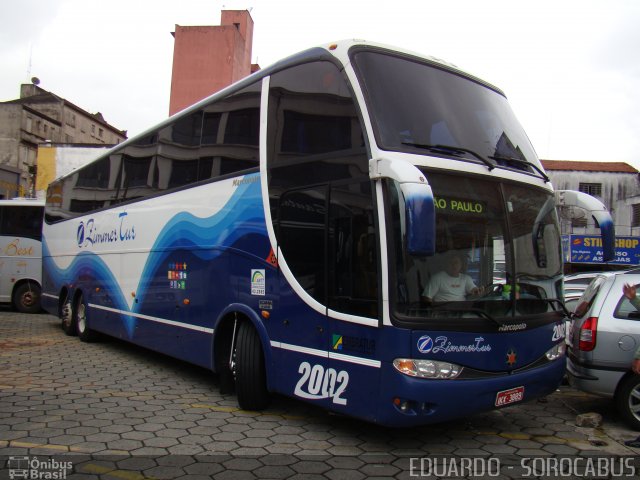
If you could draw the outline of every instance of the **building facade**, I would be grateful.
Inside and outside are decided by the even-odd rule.
[[[565,273],[589,270],[607,270],[640,266],[640,179],[638,170],[628,164],[620,162],[541,161],[556,190],[577,190],[591,195],[600,200],[611,213],[615,224],[616,240],[616,259],[606,264],[602,264],[602,253],[600,231],[592,216],[580,209],[561,207],[558,210],[563,240],[563,253],[565,261]]]
[[[640,172],[630,165],[622,162],[595,162],[573,161],[542,160],[543,165],[555,189],[583,191],[599,199],[610,211],[614,220],[617,235],[626,235],[635,236],[640,235]],[[562,233],[597,233],[597,227],[592,219],[583,212],[560,210]]]
[[[18,196],[35,197],[38,145],[46,143],[55,143],[110,146],[123,142],[127,137],[127,132],[118,129],[108,123],[99,112],[92,114],[51,92],[45,90],[35,84],[25,84],[21,86],[20,98],[0,103],[0,198],[12,198]]]

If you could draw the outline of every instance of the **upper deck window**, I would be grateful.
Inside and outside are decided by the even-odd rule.
[[[602,197],[602,183],[587,183],[579,182],[579,192],[583,192],[595,197]]]

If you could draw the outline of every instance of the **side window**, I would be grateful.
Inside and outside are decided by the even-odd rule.
[[[368,181],[332,186],[325,185],[289,190],[282,195],[279,208],[279,228],[277,235],[281,239],[279,244],[292,271],[298,282],[312,297],[336,311],[375,318],[378,314],[377,294],[378,290],[378,257],[371,196],[371,185]]]
[[[259,167],[259,135],[261,82],[257,82],[222,100],[214,102],[204,108],[203,119],[202,139],[199,151],[198,176],[199,180],[231,174]]]
[[[373,202],[366,150],[357,108],[343,74],[336,65],[327,60],[295,66],[274,74],[270,80],[267,145],[267,161],[270,207],[278,244],[289,267],[300,285],[318,301],[334,310],[361,316],[377,317],[378,256],[374,224]]]
[[[159,170],[163,172],[162,178],[163,182],[158,184],[164,188],[175,188],[194,183],[198,181],[199,148],[202,130],[203,112],[199,111],[184,117],[180,118],[174,123],[166,127],[160,132],[158,150],[156,158]]]
[[[160,131],[157,151],[155,159],[157,168],[157,188],[162,190],[180,187],[198,181],[198,152],[202,130],[203,114],[199,111],[180,118]]]
[[[368,162],[358,113],[349,88],[342,73],[332,62],[319,61],[293,67],[275,74],[271,77],[269,94],[268,163],[270,195],[276,197],[287,188],[312,182],[321,182],[349,179],[368,176]]]
[[[96,210],[112,204],[115,200],[118,189],[119,169],[121,168],[119,156],[113,154],[106,157],[102,157],[77,170],[71,175],[66,177],[62,180],[54,182],[49,186],[47,194],[46,216],[47,222],[54,222],[62,219],[69,218]],[[117,157],[116,162],[113,157]]]
[[[171,144],[182,146],[199,146],[202,129],[202,112],[200,111],[179,119],[171,126],[166,128],[167,132],[163,131],[169,139]],[[162,138],[163,134],[161,133],[160,137]]]
[[[313,298],[322,303],[326,302],[325,288],[326,238],[325,229],[326,217],[327,185],[322,185],[308,188],[291,189],[282,195],[279,208],[279,229],[276,234],[280,240],[279,244],[286,258],[287,263],[298,282]]]
[[[43,211],[42,207],[32,206],[6,206],[2,208],[2,214],[0,230],[4,236],[5,235],[31,238],[37,240],[41,240],[41,231],[42,227]]]
[[[328,305],[332,310],[373,318],[378,317],[378,263],[377,242],[372,201],[371,181],[366,181],[332,187],[330,191],[329,213],[327,233],[329,250],[328,275]]]
[[[46,220],[51,223],[138,198],[144,198],[171,189],[182,187],[224,175],[232,174],[259,167],[259,137],[261,82],[259,81],[223,99],[219,99],[197,111],[178,118],[172,123],[141,138],[112,154],[86,166],[61,181],[52,182],[47,191]]]
[[[118,163],[119,170],[114,171],[116,193],[112,205],[137,198],[148,196],[158,191],[154,184],[156,155],[159,147],[159,132],[157,131],[147,136],[142,138],[120,151],[118,156],[112,155],[114,163]]]
[[[617,292],[621,294],[620,295],[620,299],[617,305],[614,313],[614,317],[624,319],[629,319],[640,320],[640,302],[637,308],[627,297],[622,294],[622,292]],[[640,285],[634,285],[638,292],[640,292]],[[612,292],[612,294],[616,292]]]
[[[109,170],[109,160],[107,156],[90,164],[78,171],[78,178],[76,184],[79,188],[80,186],[92,188],[107,188],[110,171]]]

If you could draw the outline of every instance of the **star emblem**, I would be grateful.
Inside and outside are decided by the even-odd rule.
[[[515,351],[516,350],[511,349],[507,352],[506,357],[506,361],[507,365],[512,366],[517,362],[517,355]]]

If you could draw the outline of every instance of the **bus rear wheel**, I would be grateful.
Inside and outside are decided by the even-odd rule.
[[[239,406],[245,410],[261,410],[267,407],[270,402],[270,396],[266,384],[266,373],[264,356],[261,342],[257,332],[249,322],[245,321],[239,324],[236,342],[235,355],[235,368],[236,392]]]
[[[97,336],[95,332],[89,328],[86,313],[87,307],[82,294],[77,299],[74,311],[74,322],[79,339],[84,342],[91,342],[95,341]]]
[[[16,309],[17,310],[22,313],[36,313],[40,311],[40,304],[41,290],[38,284],[31,282],[25,282],[17,287],[13,295],[13,304]]]
[[[74,320],[74,311],[72,303],[69,299],[65,303],[62,308],[61,315],[61,323],[62,329],[66,335],[73,336],[77,335],[76,324]]]

